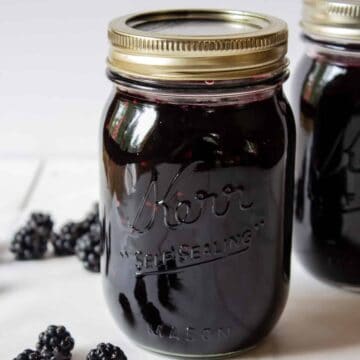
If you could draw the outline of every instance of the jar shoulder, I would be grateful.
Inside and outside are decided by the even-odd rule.
[[[340,64],[309,57],[307,61],[308,67],[304,78],[302,91],[299,95],[300,105],[300,127],[298,143],[298,155],[297,168],[300,174],[300,178],[311,180],[305,176],[306,172],[314,172],[311,179],[312,183],[342,174],[349,167],[358,168],[360,149],[359,145],[360,131],[360,124],[358,120],[360,115],[360,66],[348,66],[344,63]]]
[[[215,105],[193,105],[152,102],[117,92],[112,95],[104,115],[103,134],[103,140],[109,151],[127,156],[129,161],[139,159],[171,158],[175,160],[184,160],[189,156],[201,159],[205,157],[214,161],[221,159],[226,160],[241,156],[241,160],[246,164],[258,162],[265,166],[270,166],[281,158],[286,148],[289,129],[292,125],[293,119],[289,104],[281,91],[270,98],[245,104]]]
[[[297,87],[296,92],[298,98],[312,106],[328,106],[326,101],[331,97],[332,103],[341,106],[345,98],[347,106],[360,102],[360,66],[350,65],[345,62],[327,61],[321,58],[312,57],[304,55],[297,68],[295,82]]]

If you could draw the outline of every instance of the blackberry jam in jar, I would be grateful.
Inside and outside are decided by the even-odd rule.
[[[360,290],[360,101],[360,2],[351,0],[341,1],[305,1],[303,27],[307,44],[307,52],[301,63],[297,74],[299,87],[297,95],[300,100],[300,156],[295,215],[296,249],[303,263],[315,276],[329,283],[355,290]]]
[[[234,353],[253,347],[271,330],[282,312],[288,292],[292,222],[293,184],[295,134],[293,117],[281,86],[288,76],[286,53],[287,45],[287,26],[281,20],[263,15],[238,11],[194,10],[176,10],[132,15],[114,20],[109,26],[110,52],[108,59],[108,76],[115,86],[104,114],[101,144],[101,208],[103,252],[102,269],[106,299],[112,314],[123,331],[138,344],[150,350],[173,355],[206,358]]]

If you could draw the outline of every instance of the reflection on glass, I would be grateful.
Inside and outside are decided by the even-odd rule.
[[[156,123],[157,115],[154,105],[147,105],[139,107],[134,102],[122,102],[119,106],[108,125],[109,131],[113,140],[120,145],[121,150],[131,153],[138,153],[142,150]]]

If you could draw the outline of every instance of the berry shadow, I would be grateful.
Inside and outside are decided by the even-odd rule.
[[[8,251],[9,245],[9,243],[5,242],[0,242],[0,256],[1,256]]]
[[[7,264],[12,262],[14,257],[12,255],[9,250],[9,243],[5,242],[0,242],[0,265],[2,265]]]
[[[85,360],[87,357],[88,352],[89,354],[89,349],[83,349],[80,347],[75,347],[72,354],[72,360]]]

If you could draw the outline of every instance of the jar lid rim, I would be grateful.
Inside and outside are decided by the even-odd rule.
[[[113,20],[109,25],[108,36],[110,43],[110,52],[108,58],[108,65],[111,70],[121,72],[126,74],[155,79],[187,80],[230,79],[241,78],[255,75],[283,67],[288,62],[284,59],[287,52],[288,29],[285,22],[277,18],[257,13],[231,10],[179,9],[138,13],[121,17]],[[218,26],[219,33],[214,32]]]
[[[304,0],[303,7],[303,14],[301,24],[304,31],[308,36],[317,40],[328,41],[341,44],[360,44],[360,1],[356,0]]]

